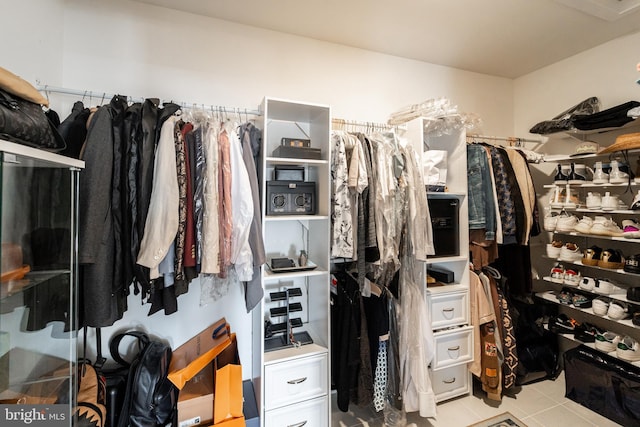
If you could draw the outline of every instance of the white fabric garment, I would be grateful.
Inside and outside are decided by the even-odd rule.
[[[250,281],[253,276],[253,257],[249,243],[249,235],[254,212],[253,201],[248,173],[242,157],[242,151],[238,135],[232,128],[237,127],[232,122],[228,122],[222,131],[227,133],[230,144],[230,156],[232,177],[231,182],[232,216],[233,220],[231,254],[231,263],[235,265],[235,270],[240,281]]]
[[[348,171],[345,144],[342,136],[344,132],[332,132],[331,140],[332,144],[331,151],[331,180],[332,178],[331,205],[332,226],[331,235],[331,257],[339,257],[352,258],[354,255],[352,209],[352,205],[348,185]]]
[[[403,148],[405,155],[405,175],[408,181],[408,213],[407,226],[411,244],[411,248],[412,254],[417,260],[426,261],[427,255],[435,255],[435,248],[433,244],[433,235],[432,226],[426,193],[422,184],[423,180],[423,172],[422,168],[417,161],[417,154],[410,144],[404,143]]]
[[[153,184],[148,213],[145,224],[145,229],[140,248],[137,263],[151,269],[151,279],[159,277],[158,265],[165,257],[177,234],[179,223],[179,193],[176,169],[176,160],[174,128],[178,117],[172,116],[167,119],[162,126],[154,162]]]
[[[218,193],[218,153],[217,136],[218,130],[217,126],[212,123],[204,123],[202,143],[205,159],[205,170],[203,180],[204,195],[203,200],[202,252],[201,261],[201,274],[216,274],[220,272],[219,255],[219,224],[218,220],[219,216],[218,206],[219,202]]]
[[[412,276],[415,269],[412,261],[405,257],[401,271],[400,290],[400,309],[398,313],[400,329],[399,348],[403,350],[400,353],[400,363],[404,408],[406,412],[412,412],[419,411],[421,417],[436,417],[436,405],[435,398],[427,368],[434,357],[435,349],[435,343],[430,318],[428,314],[426,302]]]

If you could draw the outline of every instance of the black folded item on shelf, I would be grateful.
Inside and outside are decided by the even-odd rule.
[[[574,118],[573,123],[576,129],[583,130],[592,130],[605,128],[618,127],[622,126],[634,120],[634,118],[628,116],[627,113],[630,109],[640,106],[640,102],[636,101],[629,101],[596,113],[584,115],[576,115]]]
[[[438,281],[446,284],[453,283],[455,279],[453,271],[450,271],[438,266],[430,265],[427,270],[428,275],[432,277]]]
[[[590,115],[598,112],[600,107],[600,103],[597,97],[590,97],[561,113],[550,120],[546,120],[538,123],[530,129],[530,133],[538,134],[542,134],[542,135],[571,130],[574,129],[574,118],[578,115]]]
[[[640,302],[640,287],[631,287],[627,289],[627,299],[631,301],[633,301]]]

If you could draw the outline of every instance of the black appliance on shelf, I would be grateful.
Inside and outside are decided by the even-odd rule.
[[[431,220],[435,253],[432,257],[443,257],[456,256],[460,255],[459,240],[459,200],[456,196],[448,197],[441,196],[435,197],[428,196],[428,203]]]

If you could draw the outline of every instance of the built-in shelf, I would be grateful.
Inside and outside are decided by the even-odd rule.
[[[624,242],[631,243],[640,243],[640,239],[634,238],[629,238],[614,236],[607,236],[587,234],[582,233],[578,233],[574,231],[569,232],[557,231],[557,230],[552,233],[575,236],[579,237],[590,238],[608,240]]]

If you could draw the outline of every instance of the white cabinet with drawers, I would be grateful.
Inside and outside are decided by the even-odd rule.
[[[329,106],[266,97],[261,105],[263,137],[260,166],[262,227],[267,261],[260,272],[265,295],[260,306],[253,311],[254,383],[261,414],[261,426],[327,426],[330,414],[329,394],[330,382],[330,321],[329,317],[330,271],[329,249],[330,243],[330,140],[331,114]]]
[[[468,215],[466,133],[463,129],[447,135],[432,135],[425,130],[432,120],[418,117],[407,124],[407,136],[417,150],[425,155],[426,150],[444,150],[447,158],[446,187],[445,192],[426,192],[430,202],[430,212],[436,250],[436,255],[428,258],[424,266],[425,286],[425,294],[435,341],[435,354],[429,368],[433,388],[437,402],[468,394],[471,389],[471,375],[468,370],[468,363],[473,361],[473,328],[470,324]],[[435,269],[448,272],[452,279],[446,283],[427,283],[427,276]],[[442,199],[449,200],[444,206],[456,205],[456,209],[450,209],[448,214],[443,208]],[[438,254],[438,246],[444,250]],[[437,211],[431,207],[440,207]],[[458,239],[452,243],[450,239]],[[452,212],[457,212],[456,218]]]

